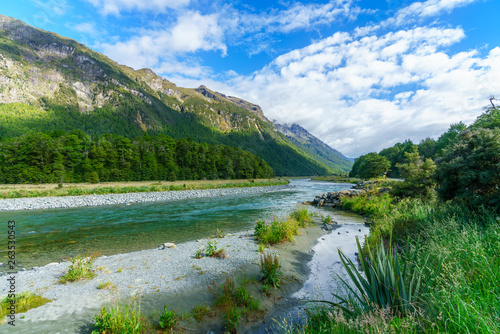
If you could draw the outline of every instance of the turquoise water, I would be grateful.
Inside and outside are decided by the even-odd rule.
[[[0,226],[3,221],[6,233],[8,220],[16,220],[16,260],[22,267],[29,268],[63,260],[88,250],[106,255],[155,248],[161,243],[170,242],[179,243],[206,237],[220,229],[227,233],[251,229],[258,219],[270,219],[274,216],[282,216],[293,209],[297,203],[312,200],[317,193],[346,189],[351,185],[305,180],[294,180],[290,183],[295,186],[293,189],[263,194],[243,194],[235,196],[137,204],[63,209],[12,211],[0,213]],[[0,247],[0,262],[6,263],[7,233],[2,234],[5,247]]]

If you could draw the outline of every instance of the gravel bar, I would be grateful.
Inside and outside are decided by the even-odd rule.
[[[205,257],[196,260],[194,256],[198,249],[206,249],[209,239],[203,239],[179,244],[176,248],[152,249],[116,255],[99,257],[94,264],[97,275],[94,279],[64,284],[56,283],[68,268],[71,262],[54,263],[20,272],[15,275],[16,285],[16,293],[30,291],[51,299],[50,303],[28,311],[23,317],[18,317],[16,321],[16,333],[76,333],[80,327],[93,322],[93,316],[98,313],[100,307],[118,295],[125,296],[146,295],[168,293],[174,294],[199,288],[206,289],[207,285],[213,281],[233,274],[238,270],[250,266],[256,266],[260,255],[251,231],[245,231],[216,238],[217,248],[225,248],[228,257],[224,259]],[[108,281],[114,285],[113,290],[98,289],[99,285]],[[0,296],[6,296],[9,292],[8,284],[0,284]],[[8,333],[10,329],[5,322],[0,327],[0,333]]]
[[[8,199],[0,199],[0,211],[31,210],[44,209],[67,208],[110,205],[136,203],[172,201],[188,199],[227,196],[231,196],[241,194],[250,194],[271,192],[290,189],[295,186],[290,185],[281,185],[277,186],[252,187],[238,188],[226,188],[195,190],[133,193],[94,195],[73,196],[51,197],[22,198]]]

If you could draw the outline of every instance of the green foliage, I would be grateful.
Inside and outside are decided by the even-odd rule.
[[[421,291],[426,285],[421,286],[423,274],[422,269],[416,266],[415,259],[418,255],[418,248],[412,252],[408,246],[405,253],[400,255],[397,249],[390,244],[387,252],[381,240],[373,253],[369,246],[365,252],[356,236],[359,260],[364,274],[363,276],[354,263],[339,249],[339,256],[346,271],[357,291],[345,280],[339,277],[339,279],[344,285],[348,291],[352,292],[358,304],[366,311],[372,310],[375,305],[381,309],[388,309],[395,315],[407,316],[415,313],[418,308]],[[340,308],[347,313],[353,312],[341,304],[348,303],[347,299],[339,295],[335,295],[342,303],[329,303]],[[429,283],[439,273],[440,263],[438,263],[431,276],[425,283]],[[422,267],[427,266],[427,260]]]
[[[260,260],[259,265],[260,271],[263,275],[262,280],[266,285],[268,284],[273,286],[275,288],[279,288],[281,283],[280,278],[282,275],[280,271],[281,266],[279,262],[278,256],[275,254],[265,253],[260,256]]]
[[[212,257],[217,251],[217,241],[215,240],[212,240],[208,241],[206,252],[206,256]]]
[[[119,304],[112,308],[103,307],[100,312],[100,314],[95,316],[96,325],[94,325],[97,329],[92,332],[92,334],[99,334],[103,333],[116,334],[136,334],[147,333],[147,326],[139,308],[135,302],[131,304],[121,305]]]
[[[108,281],[100,283],[97,287],[97,289],[104,289],[115,290],[116,288],[116,287],[112,282]]]
[[[482,205],[490,206],[500,211],[500,128],[487,129],[479,128],[478,129],[465,131],[461,134],[459,141],[452,147],[445,151],[442,159],[439,163],[436,170],[436,178],[439,185],[437,190],[440,197],[445,200],[456,199],[475,207]]]
[[[258,157],[239,148],[217,145],[200,144],[186,139],[175,140],[165,135],[159,135],[154,137],[144,136],[133,140],[115,135],[106,135],[92,139],[80,131],[74,131],[70,133],[55,132],[51,135],[32,132],[17,138],[0,141],[0,148],[4,154],[0,158],[0,183],[36,183],[73,182],[136,181],[172,179],[172,171],[180,180],[211,179],[225,179],[268,178],[274,176],[271,167]]]
[[[272,245],[281,243],[287,241],[294,241],[294,236],[298,234],[298,230],[299,226],[297,220],[290,219],[283,221],[276,218],[269,224],[265,221],[259,221],[256,226],[254,234],[256,238],[265,244]]]
[[[93,264],[96,259],[97,255],[93,254],[91,255],[87,252],[83,258],[80,253],[76,256],[71,259],[72,264],[69,267],[67,272],[58,280],[58,283],[64,284],[68,282],[72,282],[83,279],[93,279],[96,275],[93,269]]]
[[[417,148],[415,147],[413,152],[405,152],[406,163],[396,165],[400,170],[401,174],[405,181],[393,183],[391,194],[398,197],[407,197],[420,198],[426,200],[431,200],[435,198],[435,192],[436,182],[434,178],[434,173],[436,169],[436,165],[432,159],[426,158],[424,162],[421,159]]]
[[[484,113],[480,116],[477,119],[471,127],[473,130],[481,128],[488,129],[500,128],[500,113],[498,109],[489,108],[485,113]]]
[[[390,168],[390,161],[384,156],[380,155],[376,153],[368,153],[368,154],[361,156],[355,160],[354,164],[351,171],[349,175],[351,177],[358,177],[367,179],[384,176]]]
[[[88,179],[87,177],[87,182],[92,183],[94,184],[99,183],[99,176],[97,172],[95,171],[94,171],[90,173]]]
[[[369,215],[371,219],[381,217],[392,209],[392,205],[394,198],[386,193],[385,194],[373,195],[362,195],[350,197],[342,197],[342,207],[347,210],[350,210],[355,212]]]
[[[309,225],[310,225],[312,220],[311,219],[313,215],[312,213],[308,211],[306,207],[300,207],[302,208],[294,209],[290,215],[291,218],[298,222],[299,227],[301,228],[305,228]]]
[[[167,310],[168,305],[164,305],[164,313],[160,316],[159,325],[161,329],[171,330],[176,324],[177,322],[177,316],[175,310]]]
[[[202,304],[199,305],[195,306],[194,306],[192,311],[194,319],[199,322],[204,321],[202,320],[206,317],[212,317],[214,314],[212,310],[207,306]]]
[[[390,163],[390,167],[387,173],[387,177],[397,178],[401,177],[400,169],[396,166],[399,164],[405,163],[405,153],[409,152],[413,152],[415,146],[411,140],[407,140],[402,143],[397,143],[392,147],[381,150],[379,154],[387,159]],[[382,175],[378,175],[379,177]]]
[[[312,309],[306,310],[307,314],[306,324],[302,326],[298,326],[294,327],[290,326],[283,331],[283,333],[292,334],[357,334],[361,333],[374,334],[398,334],[403,333],[407,334],[414,333],[418,333],[419,326],[412,317],[401,318],[393,314],[388,310],[375,307],[372,310],[364,312],[359,311],[354,315],[347,315],[340,309],[335,309],[317,306]]]
[[[247,306],[252,311],[258,311],[259,308],[258,303],[255,303],[253,298],[244,286],[237,287],[236,289],[234,280],[228,276],[225,282],[219,287],[216,286],[215,282],[210,286],[208,286],[210,292],[214,295],[215,299],[214,305],[221,310],[225,328],[229,333],[236,333],[241,320],[242,312],[239,307],[241,307],[246,315],[248,313]]]

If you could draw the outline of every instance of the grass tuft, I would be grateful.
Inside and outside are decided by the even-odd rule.
[[[58,281],[58,283],[64,284],[68,282],[72,282],[83,279],[93,279],[96,275],[93,269],[93,263],[99,255],[95,253],[89,256],[88,250],[83,258],[80,253],[71,260],[72,264],[69,266],[68,270]]]

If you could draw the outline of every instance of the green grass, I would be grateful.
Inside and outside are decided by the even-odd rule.
[[[15,307],[15,313],[17,314],[26,312],[31,309],[39,307],[51,301],[46,298],[32,293],[28,291],[21,293],[17,294],[14,298],[6,297],[1,301],[0,306],[0,323],[4,322],[6,320],[5,316],[11,313],[8,308],[14,303]]]
[[[311,226],[313,223],[312,218],[313,214],[308,211],[306,207],[299,207],[292,211],[285,219],[280,219],[276,217],[269,223],[265,220],[258,220],[254,229],[254,235],[256,239],[260,241],[261,244],[268,245],[273,245],[294,240],[294,236],[298,235],[299,228],[305,228]]]
[[[89,256],[88,251],[83,257],[79,254],[71,259],[72,264],[69,267],[67,272],[58,280],[58,283],[64,284],[68,282],[72,282],[83,279],[93,279],[96,275],[93,269],[93,263],[98,255],[94,254]]]
[[[194,319],[199,322],[203,321],[204,318],[208,317],[212,317],[214,314],[213,310],[209,307],[203,304],[199,304],[201,305],[194,306],[192,312]]]
[[[243,316],[247,317],[254,312],[258,312],[260,308],[260,304],[259,301],[253,298],[244,285],[236,286],[234,280],[228,276],[225,281],[219,288],[213,281],[212,286],[208,286],[209,290],[215,298],[214,307],[219,310],[222,317],[225,330],[225,332],[236,333]]]
[[[100,283],[97,287],[97,289],[101,289],[114,290],[116,289],[116,285],[109,281],[108,281]]]
[[[375,215],[371,233],[363,250],[358,251],[364,258],[366,250],[384,245],[378,241],[382,236],[386,246],[391,239],[399,251],[395,255],[393,247],[368,259],[380,269],[388,269],[384,275],[388,278],[397,278],[400,271],[414,269],[417,274],[402,276],[399,281],[405,282],[407,291],[410,283],[421,280],[421,290],[415,295],[416,299],[407,310],[395,312],[391,305],[376,306],[368,310],[356,298],[351,291],[349,303],[342,304],[352,306],[348,313],[344,309],[316,306],[308,317],[307,326],[290,328],[289,333],[355,333],[359,332],[382,333],[500,333],[500,247],[500,218],[497,213],[483,208],[471,209],[458,204],[434,202],[426,202],[416,199],[404,200],[397,203],[390,200],[375,200],[389,205],[383,206],[380,215]],[[382,283],[381,287],[387,287],[390,295],[402,296],[392,283]],[[391,269],[383,263],[387,258],[398,256],[399,266],[393,265]],[[372,276],[372,269],[368,268],[364,273],[369,276],[385,277],[380,273]],[[394,302],[400,307],[405,303]],[[411,256],[405,253],[411,249]]]
[[[98,315],[95,316],[96,325],[95,323],[96,328],[91,334],[99,334],[103,333],[110,334],[133,334],[150,333],[152,329],[150,325],[142,314],[140,307],[134,299],[134,302],[130,304],[118,304],[111,308],[103,307]]]

